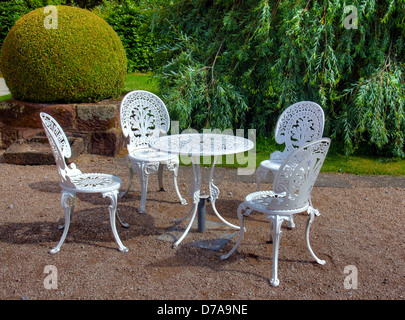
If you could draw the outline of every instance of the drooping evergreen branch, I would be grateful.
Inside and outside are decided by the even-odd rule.
[[[181,127],[256,128],[259,134],[268,136],[273,134],[275,122],[282,111],[291,104],[301,100],[313,100],[324,108],[326,116],[325,134],[343,141],[346,154],[351,154],[362,145],[369,145],[376,152],[393,156],[404,156],[404,70],[405,44],[403,39],[405,32],[405,0],[379,0],[344,1],[338,0],[272,1],[262,0],[193,0],[189,1],[166,1],[160,10],[157,27],[162,43],[157,52],[157,74],[160,78],[161,90],[167,100],[170,112],[180,120]]]

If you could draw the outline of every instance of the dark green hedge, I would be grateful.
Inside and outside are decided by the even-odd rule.
[[[157,42],[154,35],[150,30],[149,19],[150,11],[146,9],[145,4],[140,4],[139,1],[132,1],[123,0],[119,2],[113,1],[114,2],[105,1],[102,5],[95,8],[93,12],[99,15],[109,23],[119,36],[122,42],[126,52],[128,61],[128,72],[144,72],[151,71],[154,60],[154,53]]]

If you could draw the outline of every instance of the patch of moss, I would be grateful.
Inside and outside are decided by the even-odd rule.
[[[108,23],[90,11],[74,7],[64,6],[56,6],[57,12],[57,29],[46,28],[44,22],[49,13],[42,8],[32,11],[19,19],[10,31],[4,41],[1,54],[1,69],[7,85],[13,97],[18,100],[37,102],[59,102],[63,103],[82,102],[94,102],[118,97],[125,82],[127,61],[125,51],[118,36]]]

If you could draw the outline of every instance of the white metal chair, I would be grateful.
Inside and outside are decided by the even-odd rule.
[[[314,253],[311,248],[309,240],[309,231],[315,216],[319,216],[319,211],[313,207],[310,196],[314,185],[322,166],[330,145],[330,138],[323,138],[318,140],[308,143],[292,152],[282,164],[276,174],[273,186],[273,191],[259,191],[249,194],[239,206],[237,212],[240,223],[240,231],[238,240],[232,249],[226,254],[221,256],[221,259],[227,259],[236,249],[240,243],[244,232],[244,220],[242,211],[257,211],[266,215],[271,221],[272,226],[271,231],[271,239],[273,243],[273,266],[272,277],[269,283],[273,286],[279,286],[279,280],[277,275],[278,269],[278,256],[281,231],[281,226],[284,221],[290,221],[294,214],[306,211],[310,214],[306,229],[306,239],[309,250],[311,254],[319,264],[323,265],[327,262],[318,258]]]
[[[60,185],[62,189],[61,203],[65,216],[65,224],[59,228],[64,228],[63,234],[57,246],[50,250],[51,254],[57,253],[64,242],[67,235],[74,208],[76,193],[101,193],[104,198],[108,197],[111,201],[109,208],[110,222],[113,234],[121,252],[127,252],[128,250],[122,243],[118,235],[116,227],[116,215],[123,226],[128,227],[127,223],[122,222],[117,213],[117,197],[118,191],[121,185],[121,181],[117,176],[101,173],[82,173],[73,162],[68,166],[64,159],[71,157],[71,149],[67,138],[63,130],[54,118],[47,114],[42,112],[40,115],[41,120],[53,152],[58,171],[60,175],[61,179]]]
[[[159,152],[149,147],[149,144],[155,140],[162,134],[166,134],[170,127],[170,121],[169,114],[165,105],[159,97],[152,93],[140,90],[129,92],[121,101],[120,118],[122,130],[125,137],[129,137],[129,143],[127,144],[128,156],[128,163],[130,174],[128,188],[119,197],[123,197],[131,187],[134,170],[139,175],[141,188],[141,198],[138,213],[145,213],[145,207],[149,173],[150,174],[158,171],[159,190],[163,191],[163,169],[162,165],[166,165],[168,170],[173,171],[175,191],[181,203],[186,206],[187,202],[180,194],[177,183],[177,178],[179,166],[179,156],[163,152]]]
[[[301,101],[290,106],[282,113],[277,122],[275,130],[275,139],[278,144],[285,144],[285,147],[283,151],[276,151],[271,154],[269,159],[262,161],[256,172],[256,180],[259,192],[261,188],[261,182],[265,180],[268,172],[272,171],[275,175],[280,166],[292,151],[306,143],[322,138],[324,129],[324,113],[322,108],[316,103],[309,101]]]

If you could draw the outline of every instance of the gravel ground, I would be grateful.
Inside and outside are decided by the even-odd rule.
[[[253,213],[245,219],[246,232],[239,248],[228,260],[220,260],[219,256],[229,250],[235,242],[231,241],[218,251],[195,247],[196,241],[209,241],[217,239],[230,232],[227,228],[207,229],[206,233],[199,233],[195,227],[175,250],[171,242],[160,239],[174,227],[173,220],[186,215],[189,207],[181,205],[176,198],[170,172],[165,171],[165,192],[158,192],[157,175],[150,176],[146,213],[141,215],[137,212],[140,196],[138,179],[133,180],[135,189],[118,201],[120,217],[131,225],[128,229],[116,224],[122,242],[130,249],[128,253],[119,253],[110,228],[107,207],[109,201],[98,195],[79,195],[67,238],[59,253],[51,255],[48,250],[56,245],[61,235],[58,225],[63,222],[60,198],[59,178],[55,166],[20,166],[5,164],[0,150],[0,184],[1,188],[0,209],[0,299],[5,300],[82,300],[118,299],[123,300],[370,300],[403,300],[405,296],[405,258],[404,231],[405,209],[405,177],[363,177],[341,174],[321,174],[312,193],[313,204],[322,214],[314,220],[310,235],[312,248],[319,258],[327,260],[325,266],[317,264],[309,253],[305,239],[305,230],[308,214],[295,215],[296,228],[288,230],[283,225],[279,257],[279,287],[272,287],[269,283],[272,267],[272,244],[267,242],[269,235],[269,224],[260,213]],[[245,195],[256,190],[253,177],[238,177],[234,170],[218,168],[217,173],[221,193],[217,203],[218,210],[228,221],[238,224],[236,210]],[[122,189],[127,188],[128,174],[125,157],[112,158],[82,154],[75,162],[83,172],[103,172],[118,175],[123,181]],[[180,167],[179,186],[183,195],[191,202],[188,190],[191,172],[189,167]],[[219,221],[207,205],[207,221]],[[55,277],[53,282],[48,281],[52,273]],[[357,283],[351,279],[357,274]]]

